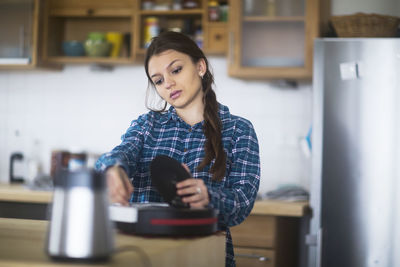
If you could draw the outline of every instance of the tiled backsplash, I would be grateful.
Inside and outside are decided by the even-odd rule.
[[[141,65],[116,67],[113,71],[92,71],[89,66],[68,66],[62,71],[18,71],[0,72],[0,182],[8,181],[9,159],[11,152],[22,151],[27,157],[33,153],[35,139],[40,142],[40,155],[46,170],[50,170],[50,154],[53,149],[85,150],[90,152],[101,153],[109,150],[119,143],[120,137],[128,127],[132,119],[145,112],[145,95],[147,84],[144,69]],[[261,81],[247,81],[230,78],[227,74],[227,60],[217,57],[211,57],[210,62],[214,71],[218,101],[228,106],[232,113],[249,119],[254,125],[259,139],[262,169],[260,192],[274,189],[278,184],[295,183],[309,188],[309,173],[308,162],[299,146],[299,141],[307,134],[311,121],[311,87],[310,83],[300,84],[297,89],[283,88],[277,84]]]

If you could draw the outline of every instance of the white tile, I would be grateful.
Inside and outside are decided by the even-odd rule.
[[[117,67],[111,72],[92,72],[89,66],[68,66],[61,71],[44,71],[0,73],[0,112],[0,127],[7,128],[0,131],[0,145],[7,148],[0,150],[0,181],[8,180],[8,158],[11,151],[19,149],[28,154],[35,139],[42,140],[42,155],[45,167],[49,169],[51,149],[62,149],[79,148],[98,153],[108,151],[120,142],[120,138],[129,126],[131,121],[147,111],[144,105],[147,85],[147,80],[143,66],[129,66]],[[311,92],[309,83],[301,84],[298,89],[292,90],[277,88],[274,84],[263,81],[246,81],[228,77],[225,58],[209,58],[215,74],[217,100],[230,107],[231,112],[250,120],[256,129],[260,145],[260,154],[262,167],[261,192],[273,189],[281,183],[295,182],[305,184],[307,173],[304,162],[296,143],[299,138],[307,133],[311,116]],[[17,138],[14,133],[16,129],[20,130],[21,136]]]

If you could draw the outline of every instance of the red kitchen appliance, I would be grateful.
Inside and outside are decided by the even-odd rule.
[[[160,194],[167,203],[132,203],[128,206],[122,206],[118,204],[114,204],[110,206],[110,219],[115,222],[116,228],[124,232],[142,235],[173,236],[193,236],[214,234],[217,231],[218,211],[210,208],[196,209],[192,209],[187,206],[176,193],[176,183],[184,180],[190,177],[190,175],[179,162],[165,155],[158,155],[152,162],[150,167],[152,182]]]

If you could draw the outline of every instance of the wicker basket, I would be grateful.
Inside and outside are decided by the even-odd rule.
[[[400,22],[400,18],[396,17],[376,14],[370,14],[358,13],[353,15],[339,16],[331,16],[331,22],[339,38],[340,37],[396,37],[398,27]]]

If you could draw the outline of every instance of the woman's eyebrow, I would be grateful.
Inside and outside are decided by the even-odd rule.
[[[180,61],[180,59],[177,59],[173,60],[169,65],[168,63],[167,69],[171,67],[175,62]],[[149,78],[152,78],[158,75],[161,75],[157,73],[150,76],[152,77]]]

